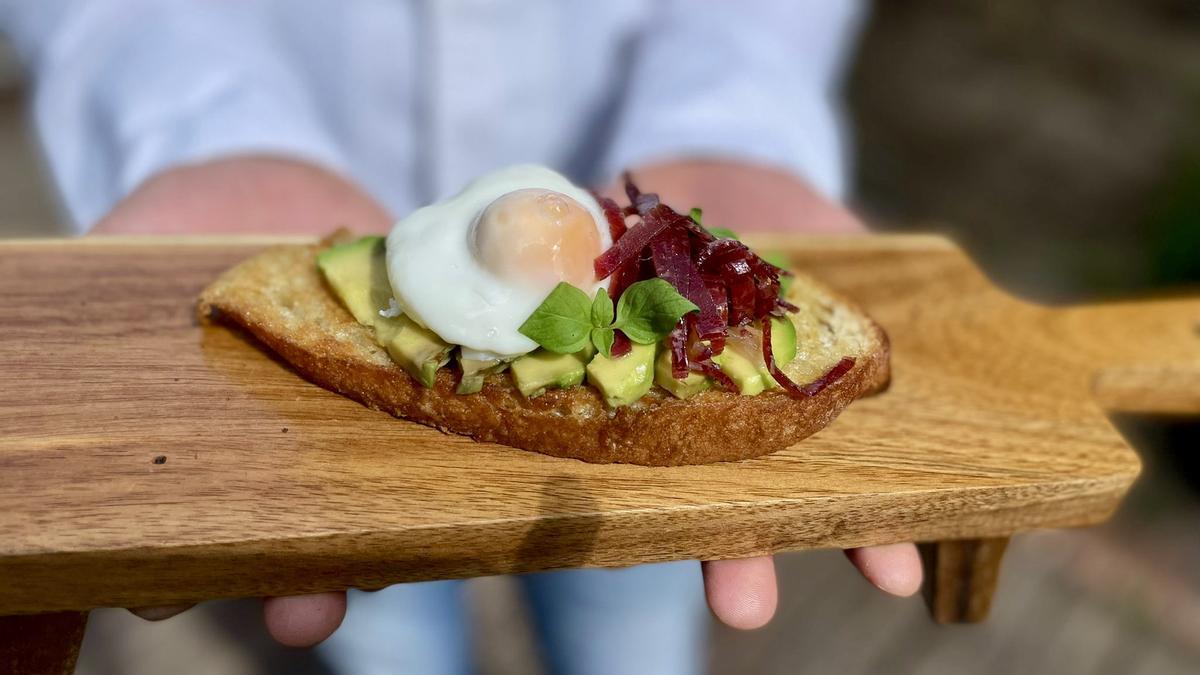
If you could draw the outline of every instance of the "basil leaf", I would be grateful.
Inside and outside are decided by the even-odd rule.
[[[615,331],[611,328],[603,327],[594,327],[591,332],[591,340],[593,344],[600,353],[607,358],[611,358],[611,349],[615,336]]]
[[[718,238],[741,240],[733,230],[726,228],[705,228],[702,223],[702,210],[699,208],[692,208],[689,215],[692,220],[714,236]]]
[[[587,344],[592,326],[591,319],[591,302],[583,291],[565,282],[560,282],[526,321],[518,329],[521,334],[529,338],[547,350],[555,353],[566,354],[577,352]]]
[[[592,303],[591,312],[591,318],[592,326],[598,328],[607,328],[613,323],[614,317],[614,311],[613,304],[607,293],[606,288],[598,288]]]
[[[668,282],[660,278],[654,278],[637,282],[629,286],[621,295],[617,305],[615,328],[620,328],[631,340],[640,344],[651,344],[661,339],[671,331],[683,315],[698,310],[697,306],[685,298]]]
[[[785,270],[789,269],[789,261],[787,255],[779,251],[770,251],[760,254],[760,257],[767,262],[775,266]],[[780,296],[785,298],[790,288],[795,277],[780,275]]]

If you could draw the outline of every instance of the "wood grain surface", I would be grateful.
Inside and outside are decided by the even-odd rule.
[[[220,597],[280,594],[575,566],[613,566],[685,558],[726,558],[803,548],[856,546],[896,541],[1002,537],[1031,528],[1087,525],[1107,518],[1138,473],[1138,461],[1093,400],[1093,390],[1114,409],[1145,409],[1156,371],[1170,372],[1178,393],[1161,404],[1194,413],[1200,360],[1200,299],[1053,310],[1018,301],[996,290],[955,246],[934,237],[815,237],[760,240],[863,303],[892,336],[895,377],[890,392],[855,404],[828,429],[784,452],[745,462],[674,468],[590,465],[472,441],[390,418],[305,382],[277,360],[226,329],[196,325],[193,298],[217,273],[269,244],[261,239],[120,239],[0,243],[0,579],[0,614],[168,604]]]

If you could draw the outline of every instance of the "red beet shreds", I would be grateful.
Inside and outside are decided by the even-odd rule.
[[[700,310],[683,318],[669,336],[673,376],[681,379],[691,372],[702,372],[728,391],[738,391],[733,382],[711,359],[723,350],[730,328],[762,323],[763,327],[763,358],[772,376],[792,397],[812,397],[853,368],[854,358],[844,358],[820,379],[802,386],[791,381],[775,363],[770,345],[770,316],[780,316],[797,309],[780,297],[780,277],[788,273],[761,258],[737,239],[716,237],[696,221],[662,203],[656,194],[642,192],[626,173],[625,191],[631,205],[621,208],[613,199],[599,199],[613,238],[613,245],[594,260],[595,275],[601,280],[610,278],[609,294],[615,302],[631,283],[654,277],[664,279]],[[617,356],[629,350],[628,338],[618,332],[612,351]],[[627,226],[626,218],[635,215],[637,222]]]

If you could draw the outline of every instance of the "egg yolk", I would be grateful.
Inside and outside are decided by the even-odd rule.
[[[487,270],[499,278],[539,288],[552,286],[561,280],[579,287],[589,287],[595,283],[593,261],[601,252],[600,238],[595,219],[579,202],[559,192],[542,189],[522,189],[505,194],[494,201],[482,212],[473,229],[473,254]]]

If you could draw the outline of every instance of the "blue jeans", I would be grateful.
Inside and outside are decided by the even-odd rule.
[[[518,577],[532,609],[534,621],[550,673],[557,675],[695,675],[703,671],[707,617],[698,562],[687,561],[613,570],[595,569],[556,571]],[[473,672],[470,634],[461,580],[397,585],[375,593],[350,592],[347,619],[337,633],[318,648],[322,658],[342,675],[467,675]]]

